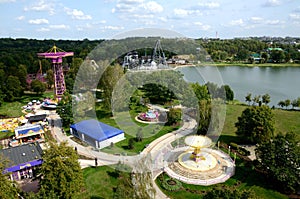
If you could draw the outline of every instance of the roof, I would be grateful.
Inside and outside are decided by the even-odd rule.
[[[47,115],[45,114],[39,114],[41,115],[36,115],[30,116],[28,120],[30,123],[40,121],[44,121],[46,119]]]
[[[27,125],[21,126],[15,129],[15,132],[16,138],[26,137],[30,136],[44,133],[43,127],[39,124],[34,124],[36,125]]]
[[[123,133],[125,132],[121,130],[103,123],[93,119],[89,120],[85,120],[75,124],[71,125],[70,127],[82,133],[91,137],[98,141],[102,141],[110,138]]]
[[[0,154],[1,154],[6,158],[9,160],[8,165],[7,171],[16,171],[22,169],[22,164],[24,168],[27,164],[25,163],[33,163],[29,166],[35,166],[33,165],[41,164],[42,154],[43,152],[38,142],[27,144],[26,144],[8,148],[0,150]],[[36,161],[36,160],[40,160],[41,161]]]

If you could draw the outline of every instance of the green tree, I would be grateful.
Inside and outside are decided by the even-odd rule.
[[[72,108],[72,96],[67,92],[65,92],[62,98],[59,102],[56,111],[57,113],[60,117],[62,119],[62,123],[64,127],[69,127],[69,125],[74,123],[73,113]]]
[[[251,143],[259,143],[265,140],[266,140],[270,139],[273,135],[274,129],[274,115],[271,110],[268,106],[262,105],[263,106],[258,106],[250,107],[246,108],[242,113],[240,117],[238,117],[238,122],[234,124],[237,128],[236,134],[247,141]]]
[[[15,99],[16,98],[21,96],[23,92],[23,89],[19,80],[18,77],[14,76],[10,76],[7,78],[6,87],[6,100],[9,101],[14,101]]]
[[[249,106],[252,100],[252,94],[250,93],[249,92],[245,98],[245,101],[249,103],[248,104]]]
[[[205,135],[208,131],[210,125],[211,119],[211,111],[212,113],[211,101],[209,100],[200,100],[199,103],[199,122],[197,134]]]
[[[281,50],[272,50],[270,54],[270,58],[274,61],[272,62],[280,63],[285,59],[285,55],[283,51]]]
[[[279,105],[282,109],[285,105],[285,101],[279,101],[278,103],[278,107]]]
[[[234,98],[234,93],[232,89],[231,89],[229,85],[225,85],[223,86],[219,89],[224,90],[225,90],[226,100],[228,101],[232,101]]]
[[[111,111],[111,107],[112,95],[115,86],[119,80],[124,74],[123,69],[120,65],[113,65],[115,66],[111,66],[107,67],[100,80],[100,86],[103,90],[103,103],[108,111]]]
[[[271,98],[269,94],[266,94],[262,96],[262,104],[263,102],[266,106],[269,102],[270,104],[270,98]]]
[[[291,105],[291,103],[290,99],[287,99],[284,101],[286,109]]]
[[[50,70],[47,70],[46,75],[47,85],[48,89],[51,89],[54,83],[54,74],[52,69],[48,69]]]
[[[128,143],[128,148],[130,149],[134,149],[134,147],[135,139],[133,138],[129,138]]]
[[[264,63],[268,61],[268,54],[265,52],[264,51],[261,55],[262,61],[262,63]]]
[[[17,69],[15,74],[16,78],[17,76],[20,82],[22,87],[25,88],[27,87],[27,81],[26,83],[27,73],[27,69],[25,65],[21,64],[20,64]]]
[[[0,154],[0,198],[7,199],[19,198],[18,196],[20,192],[21,191],[17,188],[17,184],[14,182],[8,179],[8,175],[4,173],[3,172],[7,163],[7,162]]]
[[[254,96],[253,101],[254,105],[257,104],[255,105],[260,105],[261,102],[260,99],[261,96],[259,95],[255,95],[257,96]]]
[[[41,94],[45,92],[46,90],[46,84],[36,79],[37,80],[32,80],[31,85],[31,90],[37,94]]]
[[[48,149],[44,151],[43,158],[43,163],[40,169],[40,177],[41,175],[40,184],[40,192],[41,196],[48,196],[49,193],[53,193],[58,198],[64,198],[68,199],[75,198],[84,190],[84,184],[82,171],[79,164],[78,159],[78,155],[72,147],[67,146],[67,142],[63,142],[58,145],[54,143],[50,143]]]
[[[167,113],[168,122],[166,122],[170,125],[174,124],[178,124],[181,121],[182,113],[181,109],[177,108],[170,108],[168,112]]]
[[[300,183],[299,179],[300,173],[300,146],[299,137],[294,133],[287,133],[286,135],[278,134],[275,138],[267,140],[258,145],[255,151],[257,159],[259,164],[259,168],[266,172],[272,181],[271,184],[278,185],[277,188],[288,193],[296,193],[300,188]]]
[[[198,83],[192,83],[191,86],[192,87],[195,94],[199,101],[200,100],[206,100],[210,99],[210,97],[207,86],[205,85],[201,85],[197,82]]]

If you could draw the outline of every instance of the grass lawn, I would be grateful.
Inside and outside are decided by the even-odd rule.
[[[278,134],[280,132],[285,133],[293,131],[294,132],[298,134],[300,134],[300,111],[285,110],[279,109],[275,109],[271,111],[273,111],[275,120],[275,134]],[[220,140],[226,142],[226,143],[233,142],[239,142],[239,140],[235,133],[236,131],[235,123],[238,121],[238,117],[243,113],[241,112],[249,106],[243,105],[236,105],[228,104],[226,107],[226,117],[223,129],[220,138]]]
[[[5,117],[19,117],[25,114],[23,113],[22,112],[22,106],[27,105],[27,103],[33,100],[42,100],[47,97],[53,98],[53,91],[49,91],[47,92],[46,92],[42,95],[38,95],[30,93],[27,93],[25,94],[17,100],[13,102],[3,102],[0,108],[0,116]]]
[[[98,199],[102,199],[113,198],[114,194],[114,188],[115,190],[118,184],[118,178],[115,172],[115,169],[111,167],[107,166],[102,166],[100,167],[93,167],[85,168],[83,171],[84,178],[87,191],[86,195],[85,193],[85,198]],[[124,173],[123,177],[124,176],[129,177],[129,173]]]

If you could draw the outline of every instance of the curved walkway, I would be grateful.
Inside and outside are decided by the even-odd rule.
[[[156,191],[156,198],[168,198],[159,188],[154,181],[159,174],[161,174],[167,163],[164,159],[164,155],[171,151],[173,149],[170,143],[178,139],[193,132],[197,125],[196,121],[191,118],[184,122],[183,126],[179,129],[173,132],[164,135],[155,140],[148,145],[139,155],[131,156],[124,156],[114,155],[98,151],[93,150],[93,147],[85,147],[75,142],[68,136],[62,132],[62,125],[60,117],[56,114],[52,114],[48,117],[53,120],[54,124],[52,131],[53,136],[57,141],[58,143],[66,141],[70,146],[76,148],[78,153],[85,156],[93,159],[97,158],[98,165],[108,165],[117,164],[119,161],[133,167],[131,168],[136,168],[136,162],[147,155],[151,154],[152,160],[152,165],[150,165],[153,177],[153,184]],[[95,160],[79,160],[80,164],[82,168],[95,165]]]

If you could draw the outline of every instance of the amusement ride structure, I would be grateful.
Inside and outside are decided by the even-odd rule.
[[[132,70],[148,70],[163,69],[167,69],[168,67],[166,59],[165,54],[161,46],[160,40],[157,40],[151,56],[146,55],[140,58],[137,51],[132,51],[128,53],[127,54],[124,58],[122,66],[127,69]]]
[[[60,99],[66,89],[64,77],[63,69],[62,65],[63,57],[72,56],[75,54],[72,52],[66,52],[58,48],[54,45],[51,49],[44,53],[37,53],[38,57],[46,58],[51,59],[52,67],[53,65],[54,81],[54,92],[55,98],[56,98]]]

